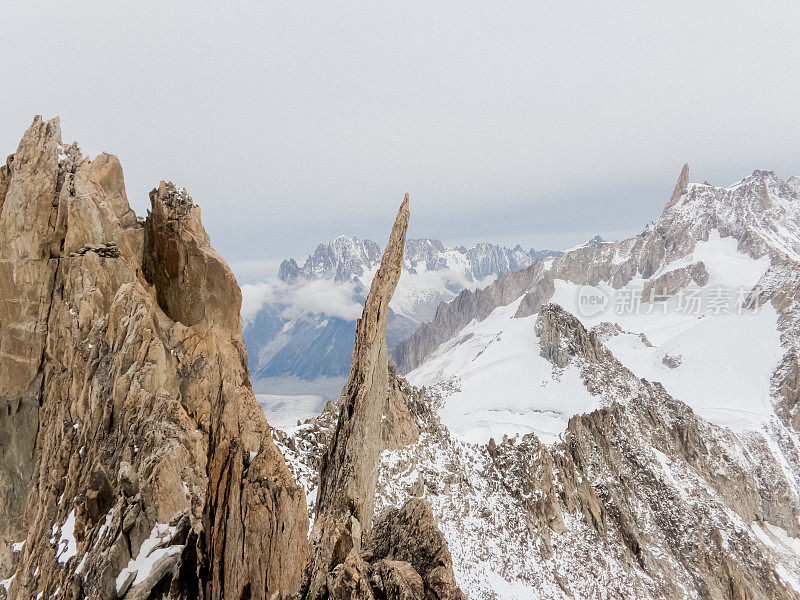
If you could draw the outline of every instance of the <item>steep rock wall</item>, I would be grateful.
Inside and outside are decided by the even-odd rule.
[[[3,200],[0,210],[0,419],[0,576],[10,580],[10,598],[59,595],[64,598],[142,598],[171,589],[175,596],[270,598],[276,592],[292,593],[298,586],[307,553],[305,500],[270,437],[269,428],[250,388],[239,314],[241,297],[232,273],[210,246],[196,207],[186,193],[163,181],[151,195],[152,212],[142,224],[128,206],[121,167],[115,157],[103,154],[92,161],[61,143],[59,121],[36,118],[0,177]]]

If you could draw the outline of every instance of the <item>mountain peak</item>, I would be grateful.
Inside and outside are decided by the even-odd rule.
[[[588,240],[585,245],[588,246],[596,246],[604,242],[605,241],[603,237],[598,234]]]
[[[683,195],[687,193],[689,184],[689,168],[688,164],[684,164],[667,207],[668,208],[674,205]]]
[[[281,262],[278,273],[278,278],[283,281],[289,282],[295,280],[300,273],[300,268],[294,258],[290,258]]]
[[[780,179],[774,171],[758,169],[756,169],[750,176],[742,180],[742,183],[753,181],[760,183],[762,182],[767,183],[767,182],[772,183],[780,181]]]

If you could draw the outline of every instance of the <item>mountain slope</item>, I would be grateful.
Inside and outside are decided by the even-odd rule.
[[[777,367],[789,359],[794,337],[785,333],[794,326],[796,307],[788,300],[761,293],[753,306],[753,289],[776,285],[775,273],[781,272],[789,283],[795,280],[800,249],[800,178],[783,181],[763,170],[726,189],[689,183],[685,168],[660,219],[638,236],[620,242],[591,244],[539,262],[482,290],[464,291],[454,302],[440,305],[435,318],[394,350],[400,368],[408,371],[411,383],[429,385],[457,380],[463,389],[452,395],[452,403],[444,408],[443,417],[454,410],[453,419],[469,419],[470,405],[493,411],[509,410],[521,432],[537,430],[534,421],[523,427],[526,418],[538,420],[542,427],[554,416],[562,428],[572,409],[566,407],[560,414],[530,390],[540,382],[557,397],[564,394],[559,388],[576,379],[568,371],[558,377],[543,376],[535,337],[525,336],[541,305],[552,300],[580,317],[587,327],[605,327],[610,348],[639,376],[662,381],[669,391],[720,425],[759,426],[774,413],[770,384]],[[518,353],[526,365],[540,364],[538,375],[525,368],[516,388],[508,387],[510,358]],[[505,404],[485,408],[485,388],[503,385]],[[473,385],[472,373],[481,373]],[[475,423],[483,418],[476,411]]]
[[[734,598],[771,599],[800,597],[800,438],[798,434],[800,397],[800,179],[783,180],[761,170],[728,189],[690,183],[685,167],[663,214],[639,235],[620,242],[596,241],[503,276],[486,288],[462,291],[453,301],[439,305],[434,319],[395,349],[398,365],[408,371],[410,404],[420,433],[419,441],[383,454],[379,487],[383,506],[397,506],[411,496],[424,495],[430,501],[450,546],[458,582],[472,598]],[[328,412],[275,437],[313,504],[316,483],[304,474],[315,461],[314,441],[331,429]]]

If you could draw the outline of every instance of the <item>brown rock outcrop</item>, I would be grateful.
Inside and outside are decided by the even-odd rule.
[[[398,214],[379,268],[372,282],[362,315],[357,324],[350,376],[343,392],[338,423],[322,461],[316,517],[312,537],[313,554],[311,566],[309,598],[322,594],[327,574],[337,565],[343,562],[352,549],[360,550],[362,535],[368,536],[371,530],[378,462],[383,446],[381,422],[389,393],[389,373],[385,333],[390,301],[400,277],[403,253],[409,217],[409,200],[407,194]]]
[[[411,498],[402,507],[385,510],[377,520],[372,535],[365,549],[364,560],[376,564],[372,572],[380,574],[382,582],[397,581],[396,586],[411,588],[405,592],[411,598],[411,591],[418,589],[416,582],[422,583],[423,595],[419,598],[461,600],[464,596],[456,583],[452,568],[452,559],[443,535],[437,525],[431,508],[427,501],[419,498]],[[406,569],[405,564],[411,565],[412,569]],[[417,577],[410,574],[413,569]]]
[[[417,441],[419,437],[419,429],[408,407],[406,392],[396,372],[396,368],[389,364],[389,389],[387,406],[382,419],[383,447],[390,450],[402,448]]]
[[[672,194],[669,202],[667,206],[668,208],[674,206],[683,195],[687,193],[689,181],[689,164],[684,164],[675,187]]]
[[[645,281],[641,293],[641,302],[654,302],[663,301],[674,295],[693,282],[702,287],[708,283],[709,275],[703,262],[699,261],[684,267],[670,271],[658,277]]]
[[[210,241],[201,223],[200,208],[194,204],[185,189],[179,189],[162,181],[158,188],[150,193],[152,208],[145,223],[145,237],[144,272],[148,282],[154,284],[159,304],[167,315],[187,326],[192,326],[205,320],[231,331],[241,331],[241,320],[237,308],[241,306],[241,293],[232,273],[223,260],[210,245]],[[199,280],[204,286],[196,285]]]
[[[13,159],[13,155],[10,155],[7,159],[6,164],[0,167],[0,211],[1,213],[6,194],[10,176],[11,166]]]
[[[142,224],[127,204],[121,165],[107,153],[89,161],[75,146],[62,146],[58,121],[36,118],[3,173],[4,199],[0,213],[0,505],[0,578],[13,578],[8,595],[13,599],[58,595],[64,598],[147,598],[170,591],[177,597],[264,597],[296,591],[307,554],[305,497],[292,479],[250,387],[240,327],[240,292],[231,271],[211,248],[197,209],[185,193],[164,182],[151,194],[152,212]]]
[[[400,508],[387,509],[379,517],[364,550],[360,552],[353,548],[344,561],[335,567],[328,576],[326,593],[332,600],[376,599],[399,600],[466,600],[457,584],[453,572],[452,560],[446,542],[435,521],[430,505],[422,499],[412,498]]]
[[[583,324],[573,315],[558,305],[550,303],[543,307],[540,311],[535,324],[535,332],[540,341],[541,355],[559,368],[567,367],[573,357],[580,357],[591,362],[596,362],[607,354],[595,331],[587,331]]]
[[[436,598],[457,600],[463,597],[456,583],[446,542],[436,526],[430,507],[422,500],[412,500],[401,509],[383,514],[373,532],[375,495],[381,452],[388,447],[400,447],[417,440],[419,432],[407,404],[401,382],[389,366],[385,336],[388,306],[400,276],[409,212],[407,194],[399,211],[378,271],[373,280],[362,315],[357,324],[350,376],[340,401],[338,421],[321,462],[314,529],[311,536],[312,552],[307,575],[306,598],[359,599],[371,600],[375,598],[408,599]]]

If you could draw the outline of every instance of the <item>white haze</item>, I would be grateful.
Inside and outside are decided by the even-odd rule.
[[[272,275],[257,283],[242,284],[242,317],[245,322],[252,321],[263,305],[280,307],[280,316],[289,320],[310,314],[321,314],[353,321],[360,316],[363,309],[363,294],[368,290],[375,272],[371,270],[360,277],[361,286],[353,281],[336,281],[332,279],[307,280],[301,277],[289,284]],[[473,289],[489,285],[497,278],[491,275],[476,281],[462,269],[447,267],[428,272],[422,264],[415,264],[416,273],[404,268],[389,307],[396,313],[420,322],[431,320],[440,301],[450,301],[461,289]]]
[[[281,306],[280,316],[290,320],[306,314],[324,313],[328,316],[341,318],[347,320],[354,320],[360,316],[364,306],[356,296],[357,285],[352,282],[338,282],[326,279],[302,280],[292,284],[287,283],[277,278],[272,278],[260,283],[242,285],[242,316],[245,322],[252,320],[264,304]]]
[[[435,237],[451,245],[479,241],[553,249],[567,248],[597,233],[612,238],[632,234],[663,208],[684,161],[692,167],[692,180],[727,185],[762,167],[785,177],[798,173],[800,128],[800,13],[796,0],[666,2],[407,2],[198,3],[185,1],[120,3],[5,0],[0,31],[0,49],[4,57],[0,120],[0,152],[11,153],[34,114],[61,115],[65,140],[77,139],[88,154],[110,151],[122,160],[131,203],[140,215],[147,209],[147,192],[165,178],[187,187],[200,206],[213,243],[245,282],[259,280],[254,264],[299,255],[319,242],[344,234],[384,241],[403,193],[412,192],[411,237]]]

